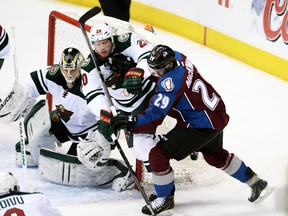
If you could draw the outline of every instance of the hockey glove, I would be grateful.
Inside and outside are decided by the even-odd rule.
[[[143,93],[142,88],[142,83],[144,74],[144,70],[140,68],[131,68],[125,75],[125,76],[123,84],[123,88],[126,88],[127,92],[133,94],[140,96],[142,96]]]
[[[120,54],[115,54],[113,57],[109,57],[108,61],[111,68],[114,72],[121,73],[125,73],[130,69],[136,66],[136,64],[133,60],[133,59],[124,55]]]
[[[91,170],[97,170],[102,169],[102,167],[106,165],[110,156],[111,152],[111,143],[106,140],[99,132],[100,131],[96,131],[94,132],[89,132],[85,140],[81,140],[81,141],[77,146],[77,156],[81,163]]]
[[[127,130],[131,131],[131,127],[133,123],[137,121],[137,117],[135,116],[129,115],[129,116],[121,114],[118,115],[113,117],[110,122],[111,127],[115,130],[123,129],[127,129]]]
[[[110,125],[110,121],[113,116],[112,113],[105,110],[101,110],[100,113],[100,120],[98,122],[98,129],[99,133],[100,133],[110,142],[112,142],[111,134],[115,132],[114,131],[112,127]]]

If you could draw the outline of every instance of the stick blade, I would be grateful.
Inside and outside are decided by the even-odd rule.
[[[101,12],[101,8],[97,6],[94,7],[88,11],[83,15],[79,18],[78,22],[79,22],[81,26],[84,26],[87,20],[88,20],[94,16],[100,13]]]

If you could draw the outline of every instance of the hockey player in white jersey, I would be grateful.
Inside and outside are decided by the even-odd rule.
[[[43,194],[38,192],[31,193],[23,192],[21,191],[17,180],[13,174],[9,172],[0,173],[0,204],[1,202],[0,216],[11,216],[15,215],[19,216],[23,215],[28,216],[32,216],[36,215],[41,216],[63,216],[54,206],[53,207],[47,197]]]
[[[2,66],[4,62],[4,61],[9,55],[11,49],[11,45],[9,39],[9,37],[3,26],[0,25],[0,71]]]
[[[81,78],[80,69],[83,62],[84,58],[80,51],[72,47],[68,47],[62,52],[60,63],[43,69],[32,72],[26,82],[15,84],[23,87],[17,92],[21,92],[25,95],[12,104],[19,107],[26,107],[25,103],[40,96],[48,93],[52,94],[56,109],[49,114],[47,104],[40,100],[33,108],[25,118],[24,124],[30,151],[27,151],[27,166],[38,166],[40,175],[53,182],[68,185],[107,186],[119,191],[132,187],[134,182],[128,179],[129,175],[128,169],[121,161],[109,158],[111,150],[110,143],[96,130],[99,118],[89,111],[83,94],[81,91]],[[81,148],[86,147],[92,143],[95,147],[90,153],[93,158],[88,165],[80,162],[85,155],[80,152],[77,155],[77,145]],[[62,144],[64,149],[68,142],[72,143],[68,151],[63,154],[59,152],[55,152],[56,147],[55,143]],[[7,121],[15,121],[22,112],[23,108],[20,112],[10,112],[3,118],[11,118]],[[20,147],[16,155],[19,167],[21,164],[21,153]]]
[[[135,114],[144,111],[148,105],[149,101],[156,89],[157,78],[151,75],[150,71],[147,64],[147,58],[149,54],[154,46],[138,35],[132,32],[120,35],[113,35],[111,27],[107,23],[93,25],[90,31],[90,40],[93,46],[98,65],[105,80],[114,106],[123,113]],[[110,129],[108,116],[112,116],[109,112],[110,108],[106,100],[99,75],[90,54],[83,66],[81,71],[82,75],[83,91],[90,109],[95,115],[99,115],[101,108],[101,116],[105,115],[99,123],[99,130],[110,142],[112,130]],[[149,169],[148,159],[149,150],[156,144],[145,136],[138,134],[130,137],[128,143],[129,147],[133,146],[131,149],[136,158],[144,162],[148,170]]]

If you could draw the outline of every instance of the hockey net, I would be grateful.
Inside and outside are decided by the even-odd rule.
[[[56,11],[52,11],[49,16],[48,39],[48,47],[47,60],[48,66],[59,62],[61,52],[66,48],[70,46],[74,47],[81,51],[84,56],[88,56],[90,54],[89,49],[79,26],[78,20],[81,15],[74,13],[63,13]],[[223,178],[222,172],[213,167],[209,166],[200,155],[199,160],[193,161],[188,157],[181,161],[171,161],[171,166],[173,167],[175,175],[175,182],[177,189],[182,189],[198,187],[214,184],[220,182]],[[85,27],[88,32],[93,24],[107,22],[113,29],[113,34],[121,34],[129,32],[134,32],[140,35],[149,42],[155,45],[162,42],[156,35],[133,25],[133,24],[100,14],[95,18],[90,19]],[[144,167],[142,161],[136,161],[136,169],[135,169],[137,177],[143,187],[147,189],[152,189],[152,184],[151,173],[148,173]],[[167,133],[175,124],[174,119],[167,117],[158,129],[157,133]],[[50,111],[52,108],[52,95],[47,95]]]

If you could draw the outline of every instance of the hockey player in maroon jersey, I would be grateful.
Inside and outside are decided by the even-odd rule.
[[[0,70],[4,62],[5,58],[7,58],[9,54],[11,47],[9,40],[9,37],[7,33],[4,28],[0,25]]]
[[[19,187],[17,179],[14,177],[12,173],[8,172],[0,173],[0,199],[1,207],[0,216],[30,216],[34,215],[45,216],[61,216],[62,214],[54,207],[53,207],[48,199],[44,194],[37,192],[32,193],[22,192]]]
[[[152,207],[157,214],[163,211],[169,210],[174,208],[174,173],[168,161],[173,158],[179,161],[185,158],[195,151],[201,152],[208,164],[222,170],[229,175],[243,183],[246,183],[251,189],[251,196],[247,199],[251,202],[261,201],[271,193],[273,188],[268,185],[267,181],[262,179],[237,156],[223,148],[223,131],[228,123],[229,119],[223,100],[210,83],[207,82],[200,74],[197,69],[187,57],[181,53],[174,51],[169,47],[164,45],[157,45],[152,51],[148,59],[149,67],[153,69],[154,75],[160,77],[158,84],[158,89],[151,101],[148,109],[143,113],[136,116],[129,116],[119,115],[111,119],[111,126],[115,129],[123,128],[127,127],[135,133],[154,133],[156,128],[163,120],[166,114],[177,119],[177,124],[168,134],[162,137],[155,147],[152,148],[149,154],[149,161],[151,166],[153,183],[156,195],[151,203]],[[142,209],[142,213],[146,214],[150,214],[149,208],[145,205]]]

